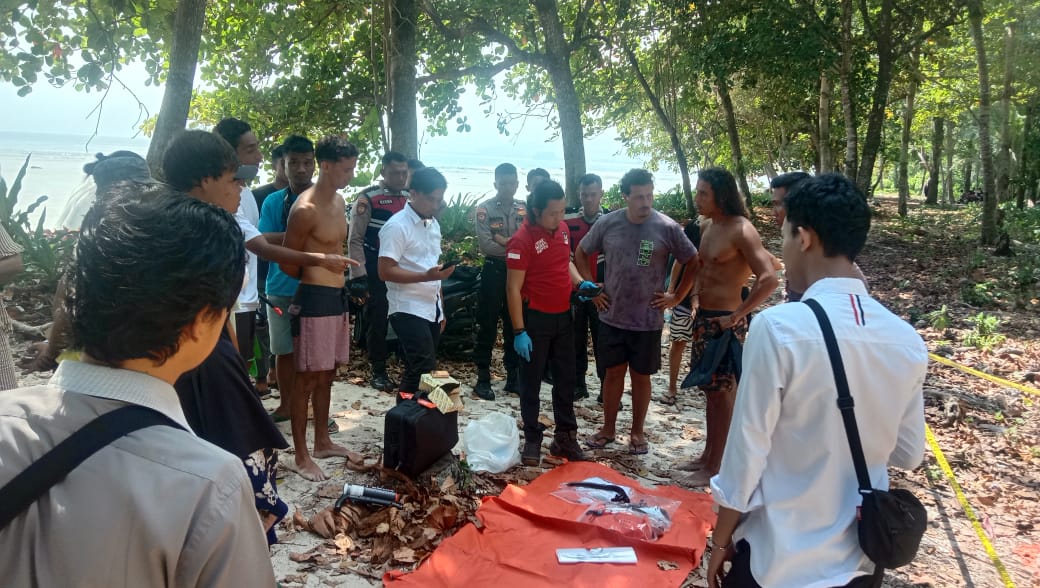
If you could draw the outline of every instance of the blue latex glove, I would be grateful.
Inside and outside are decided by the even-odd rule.
[[[594,288],[598,285],[588,280],[585,280],[578,285],[577,290],[580,290],[588,288]],[[588,297],[582,296],[578,296],[578,299],[582,302],[586,302],[592,299]]]
[[[530,362],[530,358],[533,348],[533,344],[531,339],[526,331],[519,334],[514,337],[514,349],[518,355],[528,362]]]

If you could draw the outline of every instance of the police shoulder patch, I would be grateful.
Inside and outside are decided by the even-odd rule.
[[[368,213],[369,207],[368,197],[363,196],[358,198],[354,205],[353,210],[353,215],[355,216],[364,215]]]
[[[486,222],[487,218],[487,209],[484,207],[478,207],[476,210],[476,217],[479,222]]]

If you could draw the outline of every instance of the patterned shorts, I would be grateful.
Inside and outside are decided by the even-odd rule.
[[[715,311],[699,309],[692,322],[693,337],[690,345],[691,359],[691,365],[695,367],[699,364],[707,346],[708,340],[719,333],[719,327],[709,319],[730,314],[730,311]],[[710,385],[699,387],[703,392],[719,391],[736,387],[736,375],[739,369],[739,365],[735,365],[733,358],[727,353],[719,363],[712,376],[712,381]],[[741,343],[745,342],[748,326],[746,316],[731,329]]]
[[[676,341],[691,342],[693,335],[693,318],[691,315],[691,309],[681,306],[677,306],[672,309],[669,325],[669,337],[670,341]]]

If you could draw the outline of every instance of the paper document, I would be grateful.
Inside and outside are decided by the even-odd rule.
[[[636,553],[632,547],[608,547],[606,548],[562,548],[556,550],[558,561],[561,564],[588,563],[612,563],[633,564],[637,563]]]

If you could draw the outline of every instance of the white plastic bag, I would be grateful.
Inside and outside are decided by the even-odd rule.
[[[514,418],[503,413],[493,412],[469,422],[464,431],[464,447],[468,464],[473,471],[487,471],[493,473],[501,473],[520,463],[519,441],[519,431]]]

